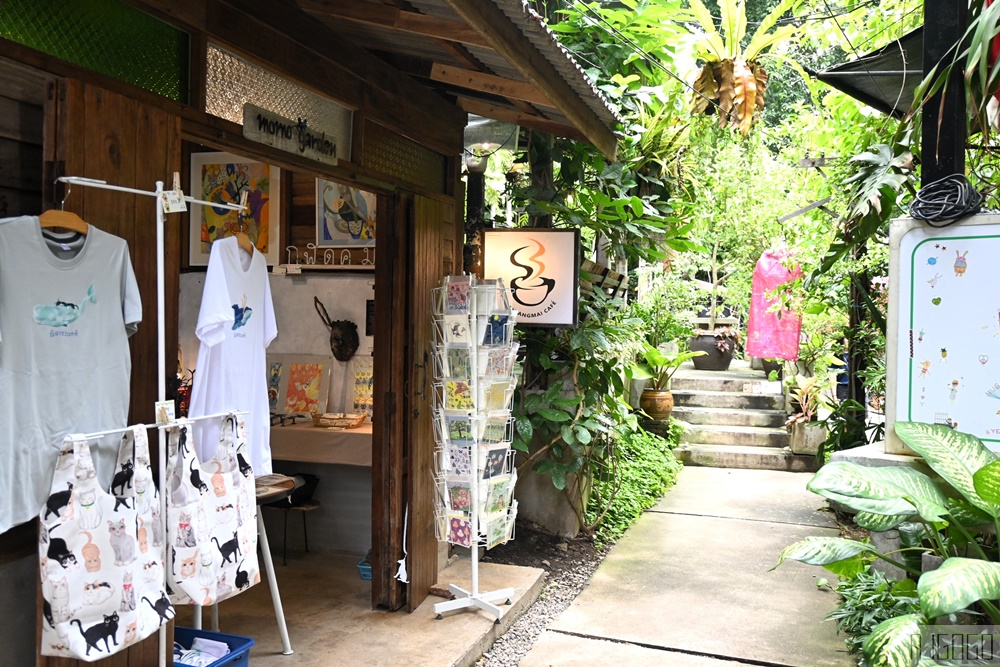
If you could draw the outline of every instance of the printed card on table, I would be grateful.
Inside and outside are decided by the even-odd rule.
[[[507,428],[509,421],[508,417],[499,417],[491,416],[486,419],[481,440],[484,445],[494,445],[506,441],[507,432]]]
[[[483,333],[481,339],[481,345],[491,346],[502,345],[506,343],[508,318],[507,314],[499,314],[495,313],[488,316],[484,322],[481,318]]]
[[[507,409],[507,399],[510,394],[510,390],[511,386],[509,382],[495,382],[485,386],[483,393],[481,407],[487,411],[499,411]]]
[[[487,538],[487,548],[490,549],[508,540],[508,521],[507,512],[499,512],[499,513],[485,517],[485,521]]]
[[[510,504],[513,489],[511,475],[504,475],[492,478],[489,482],[484,508],[485,514],[492,514],[506,510]]]

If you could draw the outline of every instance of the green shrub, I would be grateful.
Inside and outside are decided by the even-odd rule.
[[[890,581],[879,571],[866,569],[855,576],[841,581],[836,587],[836,591],[843,598],[836,609],[826,616],[826,620],[836,620],[838,633],[846,633],[845,642],[852,653],[859,653],[865,639],[879,623],[906,614],[919,612],[919,600],[917,596],[916,585],[912,580]]]
[[[675,482],[682,465],[674,458],[671,449],[677,445],[682,428],[677,420],[670,419],[670,440],[641,430],[632,433],[619,435],[615,440],[613,457],[615,462],[608,474],[594,481],[587,510],[589,523],[598,523],[593,537],[598,546],[615,541],[621,537],[634,520],[655,503]],[[602,518],[597,515],[606,505],[607,509]]]

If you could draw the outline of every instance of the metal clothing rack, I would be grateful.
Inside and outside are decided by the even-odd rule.
[[[156,254],[157,300],[157,355],[158,377],[158,401],[166,401],[165,330],[165,279],[164,258],[165,250],[164,235],[165,213],[160,201],[164,192],[163,181],[156,181],[156,191],[149,191],[109,184],[103,180],[74,176],[63,176],[55,180],[67,184],[121,192],[142,196],[156,197]],[[166,487],[166,432],[160,428],[158,448],[161,528],[166,536],[166,497],[163,491]],[[237,204],[230,204],[204,201],[185,196],[183,201],[193,204],[238,211],[243,211],[247,207]],[[159,629],[159,667],[167,667],[166,627],[162,625]]]

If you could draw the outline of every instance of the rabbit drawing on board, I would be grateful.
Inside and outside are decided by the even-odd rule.
[[[956,259],[954,263],[954,270],[956,277],[961,277],[966,273],[967,267],[967,262],[966,258],[968,251],[960,254],[956,249]]]

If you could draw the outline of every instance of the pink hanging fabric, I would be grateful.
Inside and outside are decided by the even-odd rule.
[[[764,252],[758,261],[754,271],[752,285],[752,297],[748,323],[747,354],[758,358],[794,360],[798,359],[799,340],[801,328],[801,315],[789,310],[775,312],[770,310],[779,300],[768,297],[768,293],[801,276],[801,267],[796,262],[794,270],[789,270],[782,262],[788,258],[789,251],[772,249]]]

